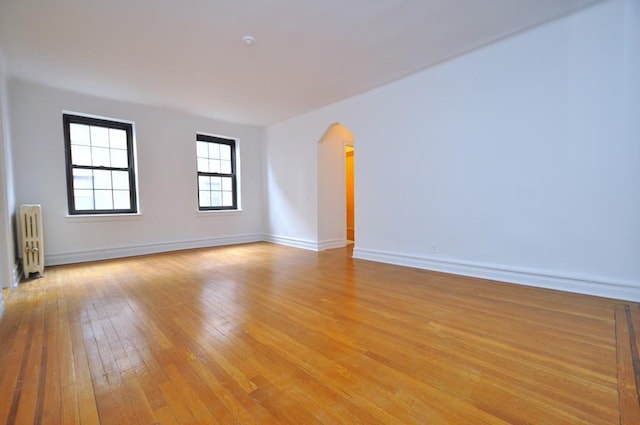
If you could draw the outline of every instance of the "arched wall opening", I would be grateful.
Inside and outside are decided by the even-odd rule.
[[[345,150],[346,146],[354,147],[354,137],[351,131],[340,123],[334,123],[328,127],[318,144],[318,249],[321,250],[347,246],[347,201],[346,178],[346,161]]]

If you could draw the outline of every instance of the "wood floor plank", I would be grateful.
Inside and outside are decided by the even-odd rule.
[[[558,424],[640,424],[640,309],[639,304],[527,287],[351,259],[349,249],[312,252],[264,243],[234,246],[195,250],[47,268],[44,278],[25,281],[17,289],[5,292],[5,310],[0,322],[0,423],[87,424],[235,424],[357,424],[500,424],[533,423]]]
[[[31,318],[30,334],[32,338],[24,359],[14,394],[12,410],[15,414],[8,422],[13,419],[17,424],[26,423],[36,423],[36,420],[40,415],[36,409],[42,405],[39,402],[38,395],[43,393],[40,389],[42,384],[43,376],[46,372],[43,368],[46,364],[43,360],[43,353],[43,348],[46,348],[46,333],[44,328],[46,320],[44,303],[40,303],[33,306],[35,312]]]
[[[35,410],[35,418],[34,423],[41,424],[57,424],[62,423],[60,375],[60,366],[58,346],[58,341],[60,333],[59,326],[57,297],[53,296],[47,299],[45,310],[44,327],[45,339],[43,344],[41,366],[42,368],[37,398],[37,404]]]
[[[7,424],[14,423],[20,396],[23,377],[33,338],[33,333],[30,326],[33,310],[20,308],[16,315],[15,324],[11,324],[9,319],[5,322],[14,327],[15,331],[5,333],[7,339],[3,341],[2,347],[3,351],[3,376],[0,385],[0,395],[2,402],[0,402],[0,420]],[[1,323],[4,325],[7,314],[5,314]]]
[[[640,357],[639,353],[640,347],[640,312],[639,307],[621,303],[615,306],[615,313],[617,344],[617,371],[620,417],[620,425],[640,424]]]

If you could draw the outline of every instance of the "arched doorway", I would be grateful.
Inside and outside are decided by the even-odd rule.
[[[346,146],[354,147],[354,137],[350,130],[340,123],[330,125],[318,143],[318,248],[321,250],[347,246],[347,209],[346,170]]]

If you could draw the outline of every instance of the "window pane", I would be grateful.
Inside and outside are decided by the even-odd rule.
[[[92,170],[80,169],[73,169],[73,185],[74,189],[93,189],[93,177]]]
[[[221,177],[222,185],[222,190],[227,191],[232,191],[232,179],[228,177],[223,177],[222,179]]]
[[[103,170],[93,170],[94,180],[94,189],[112,189],[111,175],[111,171]]]
[[[102,209],[106,210],[107,209],[113,209],[113,205],[112,192],[111,190],[95,190],[95,209],[101,210]]]
[[[112,149],[110,153],[111,153],[111,167],[123,168],[127,168],[128,164],[127,151],[118,149]]]
[[[220,158],[224,160],[231,160],[231,147],[228,145],[220,144]]]
[[[96,167],[101,166],[110,166],[110,150],[107,148],[92,148],[91,152],[92,158],[92,165]]]
[[[222,189],[221,184],[221,177],[211,177],[211,190],[216,190],[218,191]]]
[[[69,128],[70,132],[70,136],[71,144],[89,145],[90,143],[89,130],[89,126],[81,124],[70,124]]]
[[[127,149],[127,138],[125,130],[117,129],[109,129],[109,139],[111,148],[120,149]]]
[[[217,207],[222,206],[221,201],[221,192],[217,191],[213,191],[212,193],[211,191],[211,206]]]
[[[211,196],[209,191],[200,191],[199,194],[199,203],[200,207],[208,207],[212,206],[211,203]]]
[[[197,144],[197,157],[202,158],[208,158],[208,147],[209,143],[205,142],[198,141]]]
[[[91,144],[92,146],[105,147],[109,147],[109,133],[108,128],[95,126],[90,126]]]
[[[219,159],[220,157],[220,144],[216,143],[209,143],[209,158],[215,159]]]
[[[208,164],[210,162],[206,159],[197,158],[197,171],[200,172],[209,172],[209,168]]]
[[[74,190],[74,194],[75,210],[90,210],[94,209],[93,190]]]
[[[224,161],[220,161],[221,165],[221,171],[219,172],[226,174],[230,174],[231,172],[231,161],[226,161],[222,160]]]
[[[219,173],[220,171],[220,161],[218,160],[209,160],[209,172],[215,173]]]
[[[80,165],[91,166],[91,148],[87,146],[71,145],[72,164],[76,165]]]
[[[114,209],[130,209],[130,194],[128,190],[113,190],[113,198],[114,206],[113,204]]]
[[[129,173],[126,171],[112,171],[112,179],[113,189],[128,190],[129,188]]]
[[[233,204],[232,192],[228,192],[224,191],[226,192],[222,192],[222,205],[225,206],[232,206]]]
[[[210,177],[206,176],[199,176],[198,179],[198,189],[202,191],[209,191],[211,188],[211,184]]]

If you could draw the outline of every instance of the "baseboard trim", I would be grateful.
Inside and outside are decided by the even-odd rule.
[[[347,244],[346,239],[342,238],[344,239],[336,239],[332,240],[320,241],[318,244],[318,250],[323,250],[339,248],[345,247]]]
[[[298,248],[315,251],[319,251],[319,246],[317,242],[309,240],[303,239],[272,235],[264,235],[263,240],[267,242]]]
[[[243,235],[221,237],[191,240],[137,245],[116,247],[55,254],[45,255],[45,265],[48,266],[110,259],[181,250],[240,244],[246,243],[259,242],[263,240],[263,234],[249,234]]]
[[[346,239],[337,239],[322,241],[319,242],[303,239],[287,237],[271,235],[264,235],[263,240],[267,242],[309,250],[316,251],[345,247],[346,245]]]
[[[519,268],[485,263],[463,261],[454,259],[446,259],[429,256],[414,256],[360,248],[355,247],[353,255],[354,258],[442,272],[523,285],[603,297],[640,302],[640,282],[624,281],[618,281],[595,276],[573,275],[543,270]]]
[[[12,273],[12,280],[11,284],[13,288],[17,287],[22,277],[22,270],[20,261],[16,261],[14,265]]]

